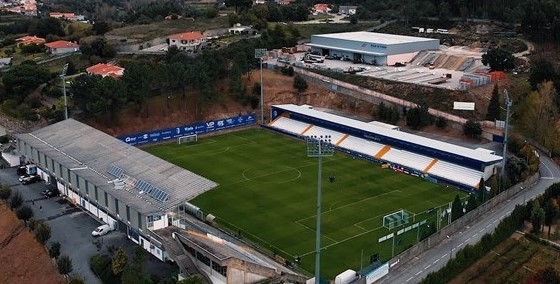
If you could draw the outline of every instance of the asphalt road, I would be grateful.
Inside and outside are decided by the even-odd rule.
[[[543,193],[552,184],[560,181],[560,170],[556,164],[547,157],[541,154],[540,161],[541,162],[540,169],[541,179],[536,185],[531,188],[522,191],[508,202],[503,202],[499,208],[495,208],[492,212],[458,233],[451,235],[443,242],[403,266],[399,266],[378,282],[381,283],[418,283],[429,273],[438,270],[444,266],[455,254],[459,250],[467,244],[474,244],[480,240],[485,234],[493,232],[499,223],[501,219],[509,215],[517,204],[522,204]]]

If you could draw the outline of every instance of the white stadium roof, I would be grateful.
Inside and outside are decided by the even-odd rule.
[[[346,40],[353,41],[361,41],[369,43],[373,43],[389,45],[395,44],[410,43],[418,42],[435,41],[440,41],[437,39],[419,37],[406,36],[391,34],[379,33],[360,31],[358,32],[335,33],[327,34],[313,35],[313,37],[333,38]]]
[[[338,123],[338,124],[373,133],[397,140],[406,141],[422,146],[458,155],[480,161],[486,163],[491,163],[501,161],[503,157],[492,154],[487,151],[472,149],[465,147],[408,133],[407,132],[397,131],[374,125],[369,123],[348,118],[292,104],[284,104],[282,105],[272,105],[274,107],[327,121]]]

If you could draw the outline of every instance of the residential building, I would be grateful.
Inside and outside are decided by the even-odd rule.
[[[328,4],[320,3],[321,4],[316,4],[312,7],[312,11],[315,13],[325,14],[329,13],[332,9],[330,8]]]
[[[75,42],[60,40],[58,41],[51,42],[44,44],[47,48],[47,52],[53,55],[60,55],[77,52],[79,51],[79,45]]]
[[[232,27],[233,28],[228,29],[229,34],[235,35],[239,35],[243,34],[247,35],[248,34],[255,34],[257,31],[251,26],[243,26],[239,23],[238,23]]]
[[[18,46],[22,45],[35,44],[45,44],[46,40],[43,38],[42,38],[35,36],[26,36],[15,39]]]
[[[76,21],[78,20],[76,15],[75,14],[75,13],[56,12],[51,12],[50,11],[49,16],[53,18],[63,19],[71,21]]]
[[[103,77],[109,76],[114,78],[118,78],[122,76],[123,76],[125,68],[120,67],[115,65],[102,63],[101,63],[91,66],[86,69],[86,72],[91,75],[100,75]]]
[[[339,6],[339,14],[348,15],[355,15],[357,11],[357,6]]]
[[[191,51],[199,49],[207,40],[207,38],[202,32],[192,31],[178,34],[170,35],[167,41],[169,46],[176,46],[180,50],[187,51]]]

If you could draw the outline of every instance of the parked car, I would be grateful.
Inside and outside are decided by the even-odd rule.
[[[21,182],[23,182],[23,180],[30,177],[30,175],[26,174],[22,175],[21,175],[18,180]]]
[[[41,177],[38,175],[34,175],[27,177],[22,180],[22,184],[26,185],[29,184],[35,183],[41,181]]]
[[[98,227],[93,231],[92,232],[92,236],[96,237],[97,236],[102,236],[108,233],[113,230],[108,224],[105,224]]]
[[[56,188],[52,188],[47,190],[46,189],[46,193],[45,190],[43,194],[44,196],[44,197],[48,199],[49,198],[54,197],[59,195],[59,190]]]

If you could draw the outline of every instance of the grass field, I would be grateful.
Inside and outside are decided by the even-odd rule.
[[[169,144],[150,147],[145,150],[175,164],[219,183],[218,187],[191,201],[208,213],[215,215],[219,224],[258,244],[266,251],[274,253],[293,263],[296,256],[301,256],[300,268],[310,273],[314,272],[317,180],[317,158],[307,158],[306,143],[262,129],[250,129],[202,139],[195,144]],[[447,207],[457,194],[464,198],[464,193],[454,189],[424,181],[419,178],[397,173],[374,164],[339,153],[323,159],[321,234],[321,275],[330,279],[349,268],[356,270],[369,264],[370,255],[378,252],[382,262],[391,259],[393,252],[397,254],[416,242],[417,238],[427,226],[399,235],[394,243],[392,239],[379,243],[377,239],[403,227],[390,230],[383,227],[383,216],[402,209],[415,213],[415,222],[427,219],[429,224],[436,219],[436,213],[426,213],[427,208]],[[329,176],[336,176],[335,182],[329,182]]]

